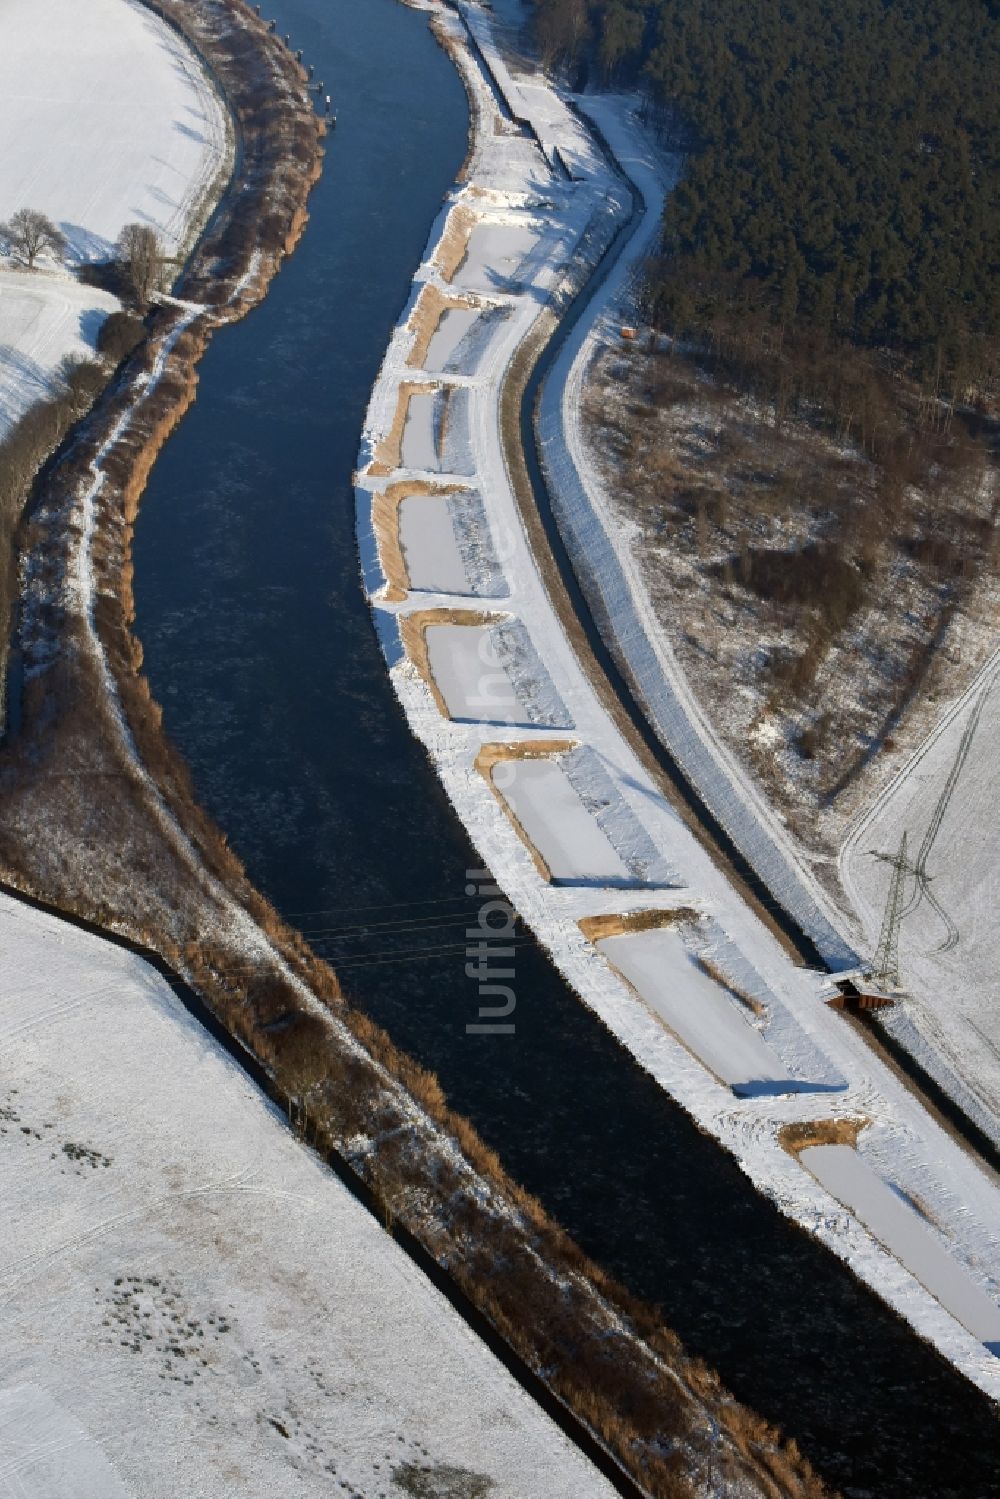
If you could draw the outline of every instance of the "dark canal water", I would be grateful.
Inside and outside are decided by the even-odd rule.
[[[136,599],[147,668],[169,732],[188,758],[201,796],[267,895],[333,959],[351,996],[440,1078],[450,1099],[590,1254],[636,1292],[662,1307],[665,1318],[738,1395],[785,1428],[832,1482],[857,1495],[999,1495],[997,1424],[991,1408],[839,1265],[754,1193],[733,1162],[639,1070],[530,943],[517,950],[515,1035],[467,1036],[478,998],[461,949],[470,908],[466,871],[479,863],[393,697],[359,585],[351,478],[368,393],[440,201],[464,156],[466,100],[453,68],[430,37],[425,17],[391,0],[268,0],[267,7],[333,92],[339,118],[304,240],[260,309],[217,337],[203,363],[198,402],[156,464],[136,533]]]

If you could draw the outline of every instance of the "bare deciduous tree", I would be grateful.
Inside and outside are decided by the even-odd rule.
[[[145,308],[154,292],[159,289],[164,263],[163,248],[156,230],[149,224],[131,223],[123,227],[118,240],[118,254],[139,306]]]
[[[62,255],[66,248],[66,239],[56,225],[44,214],[36,210],[24,208],[16,211],[8,222],[0,225],[0,235],[26,263],[29,269],[33,269],[40,254]]]

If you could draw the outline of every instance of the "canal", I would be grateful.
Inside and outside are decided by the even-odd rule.
[[[475,909],[465,890],[479,862],[392,694],[359,582],[351,480],[368,394],[434,217],[465,153],[468,119],[464,90],[421,15],[392,0],[267,0],[266,7],[333,94],[338,119],[304,239],[259,309],[215,339],[202,365],[198,401],[156,463],[135,535],[137,629],[167,730],[188,760],[201,797],[267,896],[339,970],[347,994],[438,1076],[449,1098],[591,1256],[651,1303],[736,1394],[795,1437],[823,1475],[852,1495],[1000,1495],[994,1409],[826,1252],[758,1196],[736,1166],[636,1065],[530,942],[516,950],[516,1032],[508,1037],[467,1035],[478,1008],[478,984],[465,976],[464,930]]]

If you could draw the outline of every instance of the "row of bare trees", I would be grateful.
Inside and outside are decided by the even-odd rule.
[[[161,289],[166,260],[163,246],[155,228],[145,223],[131,223],[124,226],[118,238],[116,259],[122,271],[127,287],[139,308],[146,309],[155,293]],[[68,247],[66,236],[50,218],[39,210],[23,208],[16,211],[6,223],[0,223],[0,240],[7,251],[32,271],[42,257],[58,259],[65,255]]]

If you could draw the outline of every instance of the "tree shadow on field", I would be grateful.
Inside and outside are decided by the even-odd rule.
[[[180,134],[198,144],[203,145],[207,144],[205,137],[202,133],[179,121],[174,121],[174,129]]]
[[[6,383],[10,373],[14,374],[18,387],[23,390],[37,387],[38,396],[47,393],[48,385],[47,372],[38,362],[11,344],[0,344],[0,381]]]
[[[102,236],[96,234],[82,226],[68,221],[61,221],[58,226],[66,240],[67,246],[64,257],[65,262],[76,264],[110,259],[114,252],[114,244]]]
[[[98,308],[86,308],[81,311],[79,319],[79,335],[81,340],[91,347],[96,348],[98,335],[108,315],[106,310]]]

